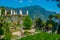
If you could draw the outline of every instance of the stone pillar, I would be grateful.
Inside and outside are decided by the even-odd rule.
[[[13,10],[11,8],[11,16],[13,14]]]
[[[17,11],[15,11],[15,12],[17,16]]]
[[[1,8],[0,10],[0,17],[1,15]]]
[[[5,16],[7,14],[7,10],[5,10]]]
[[[20,15],[22,15],[22,10],[20,10]]]
[[[27,16],[28,14],[28,9],[27,11]]]
[[[14,15],[16,15],[15,9],[14,11]]]

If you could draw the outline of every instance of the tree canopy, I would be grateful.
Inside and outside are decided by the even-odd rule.
[[[40,18],[36,18],[35,25],[36,23],[35,28],[40,29],[42,26],[42,20]]]
[[[32,20],[29,16],[25,16],[27,17],[24,17],[23,22],[23,26],[26,28],[30,28],[32,24]]]

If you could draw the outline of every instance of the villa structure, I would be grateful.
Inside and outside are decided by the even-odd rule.
[[[4,14],[2,14],[2,10],[0,8],[0,16],[3,16],[5,22],[20,22],[24,16],[25,17],[27,14],[28,16],[28,11],[27,9],[26,14],[23,14],[22,10],[19,11],[19,15],[18,12],[15,10],[13,10],[11,9],[9,14],[7,14],[8,12],[8,10],[4,10]]]
[[[10,15],[18,15],[16,11],[11,9],[10,11]],[[7,15],[8,10],[5,10],[4,14],[5,13],[4,15],[8,16]],[[20,15],[24,15],[22,13],[22,10],[20,10],[19,13]],[[2,11],[0,8],[0,16],[3,14],[1,13]],[[26,15],[28,15],[28,9],[26,12]]]

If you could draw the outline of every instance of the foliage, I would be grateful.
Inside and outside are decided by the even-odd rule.
[[[49,15],[49,17],[47,18],[52,19],[53,17],[53,15]]]
[[[55,26],[57,26],[57,22],[56,22],[53,20],[51,19],[55,16],[53,15],[49,15],[48,19],[49,18],[50,19],[46,21],[46,26],[50,27],[51,28]]]
[[[0,35],[4,35],[2,34],[4,33],[2,28],[0,26]]]
[[[60,18],[60,14],[56,14],[53,16]]]
[[[9,29],[10,27],[10,23],[6,22],[5,21],[3,26],[5,30],[4,31],[4,39],[6,40],[10,40],[11,38],[11,33]]]
[[[53,20],[51,19],[56,16],[52,15],[49,15],[48,19],[49,18],[50,19],[46,21],[46,26],[50,26],[51,28],[55,26],[57,26],[57,22],[56,22]]]
[[[11,36],[12,36],[10,32],[7,33],[6,31],[4,38],[6,40],[11,40]]]
[[[50,22],[48,25],[49,28],[52,28],[53,26]]]
[[[30,36],[25,37],[18,39],[21,40],[56,40],[60,38],[60,34],[51,34],[50,32],[50,34],[42,32],[42,33],[37,34]]]
[[[29,16],[25,16],[27,17],[24,17],[23,22],[23,26],[28,29],[31,27],[32,23],[32,21],[30,17]]]
[[[9,32],[9,23],[6,22],[5,21],[3,26],[5,30],[6,28],[6,30],[4,31]]]
[[[25,35],[29,35],[31,33],[26,30],[24,33]]]
[[[2,19],[1,21],[0,19],[0,38],[2,34],[3,35],[4,34],[4,30],[2,29],[3,23]]]
[[[5,12],[5,8],[7,10],[6,8],[2,6],[1,9],[2,10],[1,13],[4,14]],[[7,15],[8,14],[10,14],[10,10],[8,10]]]
[[[4,14],[5,12],[5,8],[3,7],[1,7],[2,12],[0,13]]]
[[[41,28],[42,24],[42,20],[40,18],[36,18],[35,25],[36,23],[35,27],[39,29]]]

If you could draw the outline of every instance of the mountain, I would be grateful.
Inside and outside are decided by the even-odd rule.
[[[23,14],[26,14],[26,10],[30,11],[29,12],[29,16],[33,19],[37,17],[41,18],[43,20],[49,19],[48,18],[49,15],[53,15],[57,13],[55,12],[48,11],[43,8],[39,6],[35,5],[36,6],[32,6],[20,8],[16,8],[16,10],[21,10],[19,9],[23,10]]]
[[[60,18],[60,14],[55,14],[54,16],[58,17],[59,18]]]
[[[33,19],[37,17],[41,18],[43,20],[49,19],[48,18],[49,15],[53,15],[57,13],[55,12],[53,12],[46,10],[43,8],[37,5],[34,6],[31,6],[19,8],[13,8],[5,7],[5,9],[12,9],[18,11],[22,10],[24,15],[25,13],[26,15],[26,10],[30,11],[29,12],[29,16]],[[19,15],[19,12],[18,13]]]

